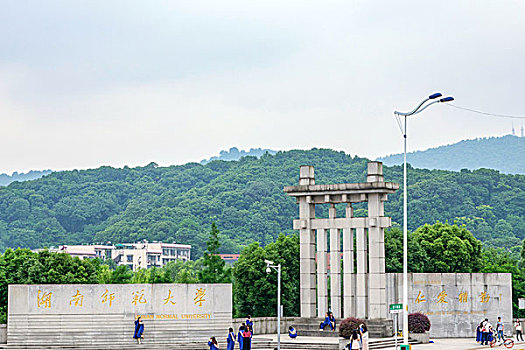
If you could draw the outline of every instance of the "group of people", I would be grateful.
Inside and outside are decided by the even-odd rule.
[[[250,315],[248,315],[246,322],[242,324],[239,328],[237,335],[234,332],[233,328],[229,328],[227,339],[227,346],[226,350],[234,350],[236,341],[237,343],[238,341],[240,350],[251,350],[251,342],[253,334],[253,321]],[[208,342],[208,346],[210,347],[210,350],[219,350],[219,346],[217,341],[215,337],[211,337]]]
[[[365,324],[361,324],[358,328],[352,331],[352,336],[350,337],[350,341],[346,346],[345,348],[350,350],[354,349],[355,350],[361,349],[362,350],[369,350],[369,336],[367,328]]]
[[[504,332],[504,325],[502,321],[501,322],[501,317],[498,317],[498,321],[496,325],[496,329],[489,321],[486,317],[478,326],[476,332],[476,341],[481,345],[487,345],[495,339],[495,337],[499,338],[500,342],[504,340],[503,330]],[[496,330],[496,335],[495,333]]]
[[[476,332],[476,341],[481,345],[487,345],[495,339],[502,343],[505,339],[504,332],[505,328],[503,323],[501,317],[499,317],[495,327],[491,324],[487,318],[482,321],[478,326]],[[514,325],[516,333],[516,341],[523,341],[522,329],[522,325],[520,320],[518,319]]]

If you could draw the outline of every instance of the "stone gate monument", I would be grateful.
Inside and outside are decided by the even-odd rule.
[[[294,229],[300,230],[300,288],[301,316],[306,318],[321,317],[330,309],[336,318],[353,316],[370,319],[387,319],[384,229],[391,226],[391,219],[384,216],[384,204],[388,194],[393,193],[400,187],[397,183],[384,182],[381,162],[368,162],[367,182],[320,185],[315,184],[314,167],[301,165],[299,185],[283,188],[288,195],[296,197],[299,208],[299,219],[294,221]],[[368,202],[368,217],[354,217],[352,203]],[[315,218],[315,204],[330,204],[328,219]],[[344,218],[337,218],[335,204],[346,203],[346,214]],[[327,257],[328,253],[330,258],[330,296],[328,296],[327,275]],[[341,232],[342,242],[343,272],[340,271],[341,251]],[[329,232],[330,246],[327,254],[327,232]],[[356,258],[354,261],[354,236],[356,243]],[[343,281],[343,293],[341,293],[341,273]]]
[[[385,273],[384,229],[391,226],[391,219],[384,216],[384,203],[387,199],[387,195],[399,189],[398,183],[384,182],[381,162],[368,162],[367,183],[315,185],[314,167],[310,166],[300,166],[299,186],[284,187],[284,191],[289,195],[296,197],[299,208],[299,219],[294,220],[294,229],[300,230],[300,287],[301,317],[307,318],[324,317],[325,312],[331,310],[336,318],[356,317],[368,320],[368,325],[375,324],[373,335],[377,337],[392,336],[392,329],[386,319],[393,318],[388,313],[388,304],[400,303],[402,299],[402,274]],[[408,312],[422,312],[430,318],[432,324],[431,335],[438,337],[470,337],[474,335],[476,327],[482,319],[487,318],[494,323],[499,316],[507,326],[506,330],[512,330],[512,289],[511,274],[505,273],[409,273]],[[368,217],[354,217],[352,203],[368,202]],[[321,204],[330,205],[328,218],[315,218],[315,206]],[[345,217],[337,218],[335,204],[346,203]],[[330,295],[328,295],[328,276],[330,276]],[[341,271],[341,254],[343,262],[343,271]],[[330,264],[329,274],[327,266],[328,260]],[[343,288],[341,292],[341,275]]]

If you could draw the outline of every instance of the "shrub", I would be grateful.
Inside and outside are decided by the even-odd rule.
[[[366,322],[360,319],[352,317],[351,317],[344,319],[339,326],[339,336],[348,339],[351,337],[353,330],[357,330],[361,324],[365,324],[366,326]]]
[[[408,315],[408,328],[409,332],[414,333],[425,333],[425,332],[430,330],[431,324],[429,318],[425,315],[421,313],[413,313]]]

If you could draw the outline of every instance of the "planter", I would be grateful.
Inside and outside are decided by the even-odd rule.
[[[344,337],[339,337],[339,342],[338,349],[340,350],[344,350],[346,345],[350,342],[350,339],[342,338]]]
[[[430,337],[430,333],[428,332],[424,332],[426,333],[409,333],[409,338],[411,338],[417,341],[417,343],[423,343],[421,344],[429,343]]]

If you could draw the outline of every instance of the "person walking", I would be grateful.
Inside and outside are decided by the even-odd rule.
[[[519,319],[517,319],[516,322],[515,326],[516,334],[516,340],[519,341],[521,336],[521,341],[523,341],[522,329],[522,325]]]
[[[133,338],[136,339],[139,345],[141,344],[141,339],[145,338],[144,337],[143,335],[144,329],[144,325],[142,321],[140,315],[135,321],[135,329]]]
[[[497,320],[496,328],[498,339],[498,341],[502,342],[505,340],[504,337],[504,325],[501,319],[501,317],[498,317],[498,322]]]
[[[208,347],[209,345],[210,350],[219,350],[219,347],[218,342],[217,342],[215,337],[211,337],[208,342]]]
[[[249,326],[247,325],[244,330],[243,333],[243,350],[251,350],[251,340],[252,334]]]
[[[369,346],[368,339],[369,341],[369,336],[366,325],[365,324],[361,324],[359,329],[361,337],[362,345],[361,349],[364,350],[369,350]]]
[[[233,328],[229,328],[229,331],[227,339],[227,350],[234,350],[235,343],[236,341],[236,337]]]

